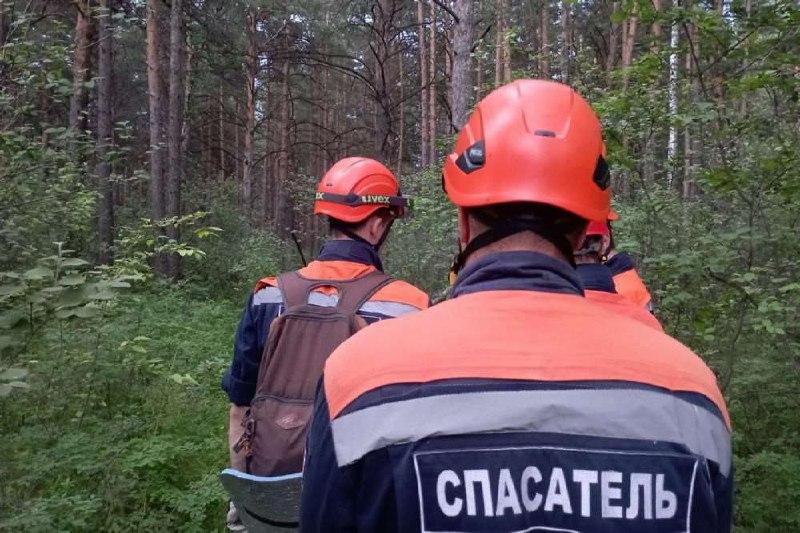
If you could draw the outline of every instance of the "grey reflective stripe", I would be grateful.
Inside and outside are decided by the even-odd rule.
[[[387,403],[346,414],[332,421],[333,440],[338,464],[342,466],[352,463],[372,451],[391,445],[417,441],[427,437],[462,434],[526,431],[561,433],[584,436],[625,438],[680,443],[693,452],[719,464],[721,473],[727,477],[730,470],[731,456],[730,433],[722,420],[707,410],[666,392],[626,389],[497,391],[441,395]]]
[[[375,313],[391,317],[396,317],[418,311],[420,310],[412,305],[398,302],[386,301],[377,301],[373,300],[365,303],[359,310],[366,313]]]
[[[360,309],[361,312],[374,314],[378,314],[389,317],[395,317],[420,310],[412,305],[399,302],[371,300],[365,303]],[[269,286],[259,290],[253,295],[252,305],[255,306],[265,304],[279,304],[283,303],[281,291],[276,287]],[[315,291],[309,296],[309,303],[315,305],[326,307],[332,307],[336,305],[338,301],[338,295],[334,294],[326,294]]]
[[[280,304],[283,300],[281,292],[277,287],[268,286],[259,290],[253,295],[252,304],[254,306],[265,304]]]

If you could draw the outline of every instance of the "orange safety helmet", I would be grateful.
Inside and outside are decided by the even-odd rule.
[[[390,208],[398,218],[404,216],[410,206],[410,199],[401,195],[399,182],[390,170],[378,161],[362,157],[348,157],[338,161],[327,171],[318,184],[314,206],[314,213],[325,215],[337,220],[349,223],[357,223],[365,220],[381,208]]]
[[[587,102],[570,87],[556,82],[540,80],[518,80],[493,91],[480,102],[459,134],[454,151],[446,160],[443,172],[443,185],[450,200],[459,207],[474,207],[516,202],[531,202],[552,205],[589,220],[607,220],[610,209],[610,180],[600,121]]]
[[[605,221],[592,221],[588,224],[586,232],[586,236],[610,236],[610,229],[608,223]]]

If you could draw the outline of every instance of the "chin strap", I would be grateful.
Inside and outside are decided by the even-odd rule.
[[[551,225],[538,221],[518,220],[505,220],[486,216],[485,214],[475,215],[484,225],[490,228],[473,239],[455,256],[452,269],[455,275],[462,269],[468,257],[476,251],[512,235],[527,231],[532,232],[551,243],[564,257],[567,262],[574,268],[575,264],[573,255],[574,251],[572,245],[566,237]]]

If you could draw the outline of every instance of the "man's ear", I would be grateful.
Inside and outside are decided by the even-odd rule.
[[[470,230],[470,223],[468,213],[464,208],[458,208],[458,228],[459,240],[463,249],[469,242],[471,237]]]

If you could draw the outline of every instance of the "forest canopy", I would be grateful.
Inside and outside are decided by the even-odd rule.
[[[441,190],[441,163],[474,104],[496,87],[519,78],[553,79],[572,85],[591,103],[603,123],[618,221],[614,226],[618,246],[634,255],[666,330],[702,356],[716,374],[734,420],[737,531],[800,531],[800,314],[800,6],[795,0],[345,0],[0,0],[0,435],[0,530],[221,529],[227,500],[216,475],[226,462],[227,401],[219,387],[241,306],[257,279],[301,264],[298,249],[311,258],[327,236],[327,225],[311,213],[315,183],[342,156],[376,157],[400,177],[404,193],[415,198],[414,217],[397,225],[384,250],[387,271],[442,297],[456,244],[455,213]]]

